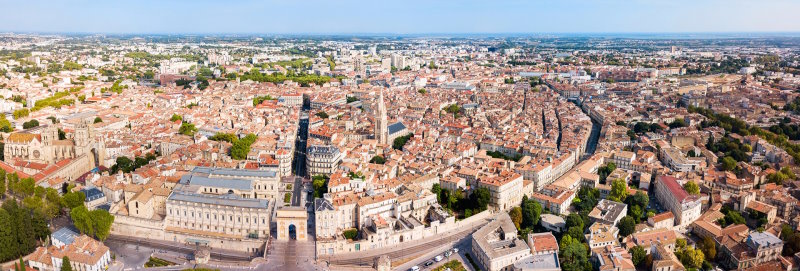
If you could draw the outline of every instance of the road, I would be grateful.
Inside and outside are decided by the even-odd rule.
[[[470,271],[474,270],[466,258],[465,254],[471,250],[471,245],[472,239],[469,237],[463,239],[451,246],[443,246],[429,252],[424,255],[393,268],[393,270],[399,271],[408,270],[413,266],[417,266],[421,268],[420,270],[432,270],[452,260],[457,260],[462,263],[466,270]],[[452,248],[457,248],[459,249],[458,253],[454,253],[449,257],[444,257],[444,252],[448,251],[452,251]],[[444,258],[441,262],[436,262],[432,259],[438,255],[442,255]],[[432,261],[435,263],[429,266],[424,266],[428,261]]]
[[[308,131],[309,121],[308,110],[304,109],[300,112],[300,116],[298,122],[298,127],[297,136],[295,144],[295,150],[293,162],[293,167],[295,175],[302,177],[306,176],[306,171],[307,173],[305,162],[306,164],[306,141],[308,137]]]
[[[294,177],[293,189],[291,201],[291,205],[294,206],[301,206],[303,198],[303,191],[304,189],[302,179],[301,177]]]
[[[393,262],[416,258],[428,253],[433,250],[451,246],[456,243],[471,238],[471,234],[488,222],[488,220],[480,220],[461,228],[461,230],[444,234],[440,237],[432,240],[430,238],[424,239],[419,242],[403,244],[384,249],[378,249],[332,256],[321,256],[319,262],[328,262],[332,265],[351,266],[368,266],[374,263],[374,258],[383,255],[388,255]]]
[[[602,126],[595,120],[591,118],[592,126],[589,138],[587,142],[586,147],[584,154],[584,157],[588,157],[592,155],[596,150],[597,145],[599,138]],[[576,99],[575,104],[588,116],[589,114],[579,104]]]

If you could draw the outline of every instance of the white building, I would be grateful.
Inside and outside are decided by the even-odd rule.
[[[701,213],[701,201],[699,197],[690,194],[684,190],[675,177],[662,175],[656,178],[655,189],[655,195],[660,204],[672,212],[675,217],[675,225],[681,228],[685,227],[698,218]]]

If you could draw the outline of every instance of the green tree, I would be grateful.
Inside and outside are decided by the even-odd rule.
[[[0,261],[4,262],[8,260],[13,259],[20,255],[20,248],[17,244],[17,232],[19,229],[15,228],[15,223],[13,222],[17,219],[4,208],[0,209]]]
[[[318,112],[315,115],[323,119],[325,119],[329,118],[329,116],[326,112],[322,111]]]
[[[645,263],[645,259],[647,255],[647,253],[643,247],[638,245],[633,247],[628,251],[631,255],[631,259],[634,265],[638,267],[643,267],[641,266]]]
[[[472,201],[474,204],[475,209],[479,212],[486,210],[489,203],[491,199],[491,195],[488,189],[483,187],[481,187],[474,190],[471,196]]]
[[[198,130],[195,126],[195,125],[191,123],[183,122],[179,129],[179,133],[185,135],[190,136],[194,136],[194,135]]]
[[[101,123],[103,122],[102,118],[98,117],[96,117],[93,122],[93,123],[97,124],[95,123]]]
[[[72,271],[71,263],[69,258],[66,256],[65,255],[62,259],[62,265],[60,269],[60,271]]]
[[[562,270],[567,271],[588,271],[593,269],[588,259],[588,253],[585,245],[579,240],[567,235],[562,238],[559,245],[560,249],[559,254],[562,266]]]
[[[700,248],[703,253],[706,257],[707,259],[712,260],[716,258],[716,246],[714,240],[707,236],[701,240],[701,241],[699,245]]]
[[[690,194],[695,195],[699,195],[700,191],[699,190],[699,186],[693,181],[687,181],[683,186],[684,189]]]
[[[317,198],[322,198],[325,193],[328,193],[327,180],[328,179],[324,176],[320,175],[317,175],[312,177],[312,185],[314,189],[314,197]]]
[[[357,237],[358,231],[357,229],[350,229],[343,231],[343,235],[346,239],[353,240]]]
[[[5,118],[5,115],[0,115],[0,131],[8,133],[13,131],[14,128],[13,127],[10,121]]]
[[[6,189],[6,182],[5,178],[1,179],[0,180],[0,199],[3,199],[5,197]]]
[[[92,221],[92,218],[88,210],[85,206],[79,206],[72,209],[70,213],[70,216],[75,227],[82,233],[90,236],[94,236],[95,232],[94,225]]]
[[[598,169],[598,174],[600,178],[600,181],[605,181],[608,175],[616,169],[616,167],[615,163],[611,162],[610,162],[605,165],[599,168]]]
[[[182,116],[175,114],[173,114],[170,119],[170,121],[174,122],[177,121],[182,121]]]
[[[746,221],[742,215],[738,212],[730,210],[731,211],[728,211],[724,218],[726,224],[742,224],[742,225],[746,223]]]
[[[108,237],[112,225],[114,220],[114,216],[107,211],[103,209],[97,209],[90,212],[90,216],[92,221],[92,226],[95,231],[94,236],[101,241],[104,241]]]
[[[523,196],[523,200],[521,206],[522,220],[522,224],[524,228],[532,228],[539,223],[541,212],[542,214],[542,207],[539,203],[534,200],[528,199],[527,196]]]
[[[566,224],[565,226],[568,228],[573,227],[578,227],[581,231],[582,232],[585,228],[585,223],[583,219],[580,214],[574,213],[570,213],[565,220]]]
[[[26,108],[22,108],[24,109],[15,110],[12,115],[13,115],[14,119],[18,119],[27,117],[30,113],[30,110]]]
[[[112,166],[112,171],[114,172],[121,171],[124,173],[129,173],[135,169],[134,167],[135,167],[134,161],[127,157],[123,156],[119,156],[116,160],[115,162],[116,162],[114,166]]]
[[[210,140],[217,141],[225,141],[231,143],[238,141],[238,137],[235,135],[231,133],[216,133],[215,135],[209,138]]]
[[[384,158],[384,157],[377,155],[375,156],[373,156],[369,162],[375,164],[384,164],[386,162]]]
[[[612,186],[608,196],[607,197],[608,200],[619,202],[623,202],[627,197],[628,196],[627,185],[625,181],[621,179],[618,179],[613,181],[611,186]]]
[[[63,200],[67,208],[72,209],[84,205],[85,198],[85,194],[81,191],[73,192],[70,191],[63,196]]]
[[[520,207],[513,207],[509,212],[509,216],[510,216],[512,221],[518,230],[520,230],[521,224],[523,219],[522,215],[522,211]]]
[[[687,267],[694,268],[700,268],[705,260],[705,256],[701,250],[690,247],[685,247],[683,250],[676,253],[682,264]]]
[[[574,227],[570,227],[567,229],[566,236],[570,236],[575,239],[578,240],[585,241],[584,230],[582,229],[578,226],[572,226]]]
[[[37,127],[40,125],[38,121],[39,120],[34,119],[23,123],[23,129],[28,129],[32,128]]]
[[[619,229],[619,234],[621,237],[625,237],[629,235],[634,232],[636,223],[634,218],[630,216],[626,216],[621,219],[617,225]]]
[[[728,171],[732,171],[736,168],[737,162],[732,157],[728,156],[727,156],[722,159],[721,163],[723,170]]]
[[[444,200],[442,196],[443,196],[442,190],[440,184],[436,183],[432,185],[431,192],[437,196],[437,202],[441,204],[443,204]]]

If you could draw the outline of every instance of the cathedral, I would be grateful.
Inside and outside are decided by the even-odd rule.
[[[89,120],[84,120],[75,126],[75,131],[71,138],[59,139],[58,128],[54,125],[49,125],[31,132],[25,131],[17,133],[13,133],[5,140],[4,153],[5,162],[18,161],[43,164],[53,164],[59,161],[67,159],[72,159],[84,156],[90,157],[94,167],[104,158],[97,156],[105,154],[104,145],[101,138],[99,141],[95,136],[92,124]]]

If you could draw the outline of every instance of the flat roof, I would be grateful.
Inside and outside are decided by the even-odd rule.
[[[253,189],[253,184],[252,180],[242,179],[211,178],[205,176],[193,175],[187,174],[182,177],[181,183],[192,185],[202,186],[215,187],[226,189],[248,190],[248,191]]]
[[[555,253],[549,253],[545,254],[533,255],[523,258],[516,262],[514,264],[515,269],[520,270],[560,270],[560,267],[557,254]]]
[[[77,233],[66,227],[63,227],[51,234],[52,238],[56,239],[65,244],[68,245],[74,242],[74,240],[78,235]]]
[[[168,198],[168,200],[180,201],[197,203],[215,205],[219,205],[236,207],[247,208],[258,208],[267,209],[269,205],[269,200],[263,199],[250,199],[242,198],[234,194],[218,195],[211,195],[177,191],[173,191]]]

